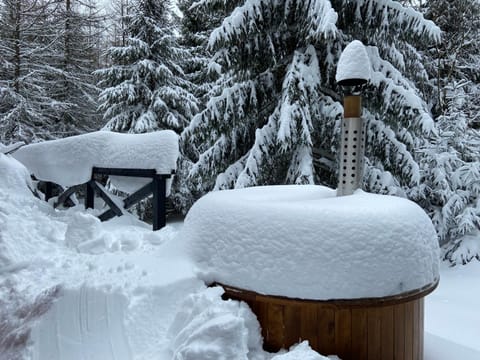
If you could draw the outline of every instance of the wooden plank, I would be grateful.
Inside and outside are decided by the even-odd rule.
[[[89,183],[110,208],[117,216],[122,216],[123,214],[122,209],[112,200],[104,189],[95,181],[90,181]]]
[[[412,336],[413,344],[413,359],[415,360],[419,360],[421,359],[420,354],[420,314],[419,316],[420,310],[420,298],[419,300],[415,300],[413,303],[413,332]]]
[[[405,303],[405,354],[404,356],[405,360],[413,360],[413,335],[414,323],[413,319],[414,315],[414,306],[413,302]]]
[[[381,332],[382,338],[381,347],[381,356],[382,360],[394,360],[394,306],[387,306],[380,308],[381,316]]]
[[[319,336],[317,320],[317,306],[312,304],[308,304],[301,306],[300,319],[300,335],[302,340],[308,340],[310,345],[314,349],[318,349],[318,336]]]
[[[117,216],[113,210],[111,209],[109,209],[102,213],[103,214],[98,215],[99,220],[103,222],[111,219]]]
[[[267,347],[268,343],[268,333],[266,323],[267,325],[268,319],[268,307],[267,303],[263,302],[257,302],[256,311],[256,315],[261,327],[262,335],[262,336],[264,340],[264,349],[268,351]]]
[[[267,325],[268,351],[272,351],[275,352],[279,350],[284,347],[285,332],[284,323],[283,306],[274,304],[268,304],[267,311]]]
[[[394,313],[394,320],[395,324],[394,335],[394,349],[395,359],[404,359],[405,351],[405,304],[400,304],[395,306]]]
[[[108,175],[119,176],[138,177],[142,177],[153,178],[157,173],[155,169],[151,169],[117,168],[93,167],[92,174],[97,175]],[[170,176],[170,174],[166,174],[166,175]]]
[[[340,309],[335,312],[335,342],[336,354],[342,359],[352,359],[352,315],[350,309]],[[357,356],[355,353],[355,357]]]
[[[285,305],[284,308],[284,322],[285,334],[284,345],[286,349],[293,345],[299,342],[300,338],[301,328],[301,315],[300,306]]]
[[[422,360],[424,359],[424,298],[420,298],[422,299],[419,299],[419,355],[419,359]]]
[[[367,312],[366,308],[356,308],[352,310],[352,352],[355,356],[354,358],[358,360],[368,360],[368,336]]]
[[[325,355],[335,355],[335,311],[333,307],[328,307],[319,305],[317,306],[318,334],[318,346],[319,352]]]
[[[368,360],[383,360],[381,356],[381,344],[382,340],[381,327],[381,314],[379,308],[368,308],[367,311],[367,316],[368,346]]]

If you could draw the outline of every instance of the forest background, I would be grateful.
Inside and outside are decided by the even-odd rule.
[[[430,216],[437,230],[443,258],[455,266],[480,258],[480,3],[476,0],[433,0],[411,1],[375,0],[180,0],[177,5],[167,0],[114,0],[102,5],[93,0],[0,0],[0,143],[7,144],[22,141],[28,143],[60,138],[101,129],[135,134],[171,128],[179,134],[181,151],[171,202],[176,212],[185,213],[199,197],[213,190],[271,184],[320,184],[336,188],[338,173],[339,126],[342,115],[342,92],[335,82],[335,71],[339,56],[349,41],[360,40],[365,44],[372,68],[372,79],[364,91],[363,115],[366,125],[366,166],[362,187],[367,191],[406,197],[418,203]],[[135,211],[148,214],[148,203]]]

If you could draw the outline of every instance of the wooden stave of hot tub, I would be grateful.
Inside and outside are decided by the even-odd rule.
[[[308,340],[311,348],[324,355],[337,355],[343,360],[423,360],[424,338],[424,298],[438,286],[438,279],[431,284],[419,289],[392,296],[376,298],[325,300],[308,300],[266,295],[217,283],[225,289],[224,298],[243,301],[247,303],[257,317],[261,327],[265,351],[276,352],[282,348],[286,349],[301,341]]]

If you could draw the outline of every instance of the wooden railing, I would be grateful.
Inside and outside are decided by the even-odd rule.
[[[167,181],[174,173],[173,169],[170,173],[164,174],[158,174],[155,169],[139,169],[117,168],[93,167],[91,179],[87,183],[77,185],[70,187],[60,194],[54,204],[54,208],[63,204],[76,192],[85,188],[85,208],[94,208],[94,199],[96,193],[104,202],[110,208],[98,216],[101,221],[105,221],[117,216],[122,216],[124,212],[148,196],[153,195],[153,231],[158,230],[165,226],[166,222],[166,201]],[[150,178],[153,180],[135,192],[128,196],[120,202],[112,197],[109,193],[95,178],[102,175],[146,178]],[[53,183],[46,181],[45,194],[45,201],[53,197]]]

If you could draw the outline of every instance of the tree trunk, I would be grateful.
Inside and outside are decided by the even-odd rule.
[[[13,36],[14,46],[14,67],[15,65],[14,74],[14,87],[17,93],[19,92],[20,86],[21,64],[21,9],[22,11],[21,4],[21,0],[17,0],[16,3],[14,18],[15,24],[15,28]]]

